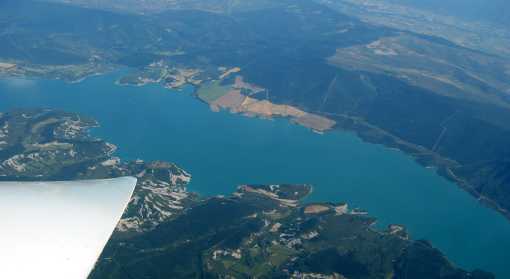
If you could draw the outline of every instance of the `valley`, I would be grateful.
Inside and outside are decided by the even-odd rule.
[[[428,239],[454,263],[467,270],[479,268],[493,272],[499,277],[506,275],[506,254],[509,248],[508,236],[510,225],[501,215],[485,207],[450,182],[437,175],[434,170],[423,168],[402,152],[379,145],[363,142],[355,134],[334,129],[323,134],[312,133],[309,129],[293,124],[286,119],[276,118],[271,120],[237,116],[227,111],[211,112],[209,105],[193,97],[193,89],[188,87],[172,92],[156,84],[137,87],[114,85],[123,74],[96,76],[76,84],[53,80],[24,80],[14,79],[0,80],[0,111],[7,111],[19,107],[48,107],[75,111],[98,120],[100,126],[92,129],[92,136],[115,144],[115,153],[109,157],[102,157],[79,177],[99,178],[113,176],[120,168],[120,174],[138,176],[140,200],[130,205],[122,229],[128,236],[152,229],[163,220],[173,219],[196,198],[193,192],[204,198],[230,195],[238,185],[249,183],[266,185],[284,183],[313,185],[313,191],[306,199],[306,203],[348,202],[352,212],[358,215],[370,214],[377,217],[376,229],[383,229],[392,224],[402,224],[414,239]],[[69,165],[50,177],[41,177],[36,179],[77,179],[73,171],[85,168]],[[175,162],[185,173],[172,168],[172,164],[150,163],[154,161]],[[68,148],[69,141],[58,140],[54,148]],[[39,140],[32,144],[40,148],[47,146],[46,140]],[[5,180],[31,179],[11,176]],[[26,158],[33,151],[27,150]],[[186,173],[193,177],[190,182]],[[466,232],[459,236],[458,231]]]
[[[276,202],[258,190],[245,201],[246,188],[236,193],[233,187],[250,182],[260,186],[282,183],[315,185],[309,198],[319,203],[310,208],[295,199],[296,208],[283,212],[297,218],[287,220],[289,226],[306,217],[305,212],[330,215],[332,198],[362,206],[350,215],[375,214],[383,225],[402,223],[414,236],[429,239],[460,267],[482,267],[505,277],[508,271],[501,259],[507,250],[510,203],[510,63],[508,31],[496,23],[451,17],[392,1],[267,0],[155,1],[151,4],[141,1],[60,1],[5,0],[0,5],[0,97],[0,109],[27,108],[26,112],[1,114],[0,119],[0,180],[45,180],[114,177],[121,174],[139,176],[139,189],[118,229],[124,238],[144,234],[177,219],[187,223],[184,210],[206,202],[187,190],[190,186],[205,196],[225,195],[210,200],[252,208],[252,198],[261,203]],[[236,262],[243,253],[221,246],[200,258],[211,274],[231,265],[239,272],[267,272],[267,267]],[[253,251],[254,255],[279,267],[298,251],[271,245]],[[53,109],[72,111],[93,117],[105,125],[93,130],[120,148],[87,134],[97,121]],[[315,274],[305,258],[291,265],[296,274]],[[403,242],[409,250],[436,255],[426,244]],[[341,261],[351,259],[322,248],[318,251]],[[246,230],[253,232],[263,220],[256,217]],[[276,249],[281,258],[264,258],[264,253]],[[460,229],[465,234],[458,240],[451,234]],[[135,249],[149,249],[141,238]],[[329,222],[327,216],[309,222]],[[460,243],[476,243],[467,248]],[[336,272],[324,267],[334,277]],[[453,221],[447,224],[445,215]]]

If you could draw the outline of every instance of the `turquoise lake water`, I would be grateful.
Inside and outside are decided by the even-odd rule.
[[[101,127],[94,130],[94,134],[119,146],[117,155],[125,159],[163,160],[175,162],[193,175],[190,189],[204,195],[229,194],[240,184],[271,183],[305,183],[314,185],[314,192],[309,199],[315,201],[348,202],[351,206],[365,209],[383,225],[393,223],[405,225],[414,239],[428,239],[458,265],[467,269],[482,268],[497,274],[498,278],[510,278],[510,223],[498,213],[481,205],[473,198],[452,183],[439,176],[432,170],[421,167],[405,154],[382,146],[363,142],[352,133],[336,131],[320,135],[282,119],[268,120],[245,117],[224,112],[214,113],[204,104],[191,96],[191,88],[180,92],[171,91],[156,85],[141,87],[122,87],[114,85],[115,75],[109,75],[90,78],[80,84],[68,84],[61,81],[8,79],[0,80],[0,112],[15,108],[44,107],[61,109],[93,117],[101,122]]]

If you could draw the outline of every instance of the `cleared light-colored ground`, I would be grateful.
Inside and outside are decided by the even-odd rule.
[[[306,114],[300,117],[294,119],[292,120],[299,124],[308,128],[321,132],[328,130],[333,128],[336,123],[336,122],[332,120],[318,115],[307,113]]]
[[[328,211],[330,208],[326,206],[322,205],[310,205],[306,207],[305,206],[304,213],[307,214],[316,214]]]
[[[200,87],[197,93],[199,98],[208,103],[213,111],[218,111],[221,109],[227,109],[234,113],[242,113],[248,115],[257,116],[265,118],[280,117],[288,117],[295,123],[319,132],[323,132],[334,127],[336,122],[328,118],[306,112],[295,107],[287,105],[275,104],[267,100],[260,100],[242,94],[240,89],[236,87],[247,85],[248,84],[241,81],[243,80],[237,77],[236,83],[233,87],[225,85],[220,85],[219,81],[214,82]]]
[[[234,73],[237,73],[241,71],[242,70],[238,67],[233,67],[235,68],[232,68],[224,72],[220,77],[220,79],[223,79]]]

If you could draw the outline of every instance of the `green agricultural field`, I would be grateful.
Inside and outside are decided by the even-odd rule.
[[[289,258],[295,254],[295,251],[291,249],[284,246],[278,245],[274,245],[269,248],[269,250],[270,256],[269,261],[273,266],[277,267],[281,265],[286,262]]]
[[[228,86],[220,85],[220,81],[213,81],[202,86],[198,89],[197,94],[200,99],[208,103],[211,103],[229,92],[232,86]]]

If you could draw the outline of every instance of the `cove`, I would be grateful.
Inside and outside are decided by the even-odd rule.
[[[176,163],[193,175],[190,190],[205,196],[232,193],[237,185],[248,183],[305,183],[314,185],[314,191],[309,200],[316,201],[348,202],[351,207],[359,207],[368,211],[370,215],[376,217],[380,226],[393,223],[405,225],[413,239],[428,239],[459,266],[467,269],[480,268],[496,273],[498,278],[510,278],[508,259],[510,248],[510,223],[498,213],[481,205],[471,196],[430,169],[423,168],[402,152],[363,142],[352,133],[336,131],[320,135],[282,119],[266,120],[235,115],[226,112],[212,113],[208,106],[191,96],[191,87],[179,92],[165,89],[157,85],[138,87],[122,87],[114,84],[117,74],[89,78],[82,83],[70,84],[56,80],[42,80],[6,79],[0,80],[0,111],[21,108],[48,107],[79,113],[97,119],[101,125],[93,134],[119,146],[117,155],[125,159],[164,160]]]

